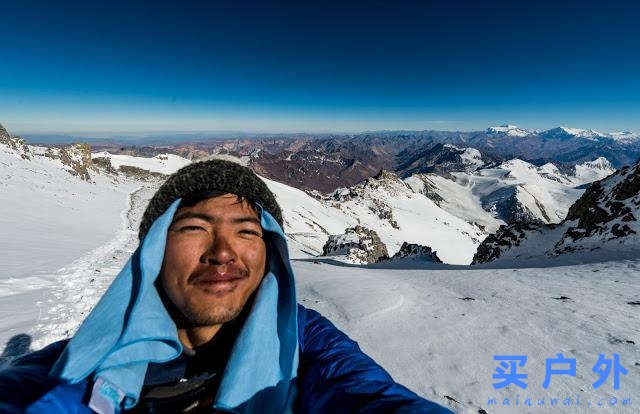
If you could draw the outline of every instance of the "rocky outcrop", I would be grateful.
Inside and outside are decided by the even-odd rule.
[[[623,168],[609,177],[594,183],[587,189],[580,199],[570,207],[565,222],[571,223],[563,239],[555,248],[568,244],[566,242],[597,236],[603,236],[610,240],[627,236],[637,233],[637,225],[640,208],[640,162],[633,167],[629,166]]]
[[[376,232],[361,226],[356,226],[351,228],[347,228],[343,234],[337,235],[330,235],[328,240],[323,247],[323,256],[346,256],[347,259],[355,263],[365,264],[376,263],[382,258],[388,258],[388,253],[386,247],[382,242]]]
[[[432,250],[431,247],[418,244],[403,242],[403,243],[399,251],[388,260],[407,259],[414,259],[423,260],[435,263],[443,263],[437,255],[437,252]]]
[[[158,172],[154,172],[144,169],[138,167],[122,165],[118,167],[118,172],[122,173],[128,177],[144,181],[154,180],[166,178],[166,175]]]
[[[117,171],[113,166],[111,162],[110,158],[104,157],[95,157],[93,158],[92,159],[93,165],[97,168],[109,174],[117,174]]]
[[[333,201],[342,202],[354,201],[366,204],[369,210],[376,215],[381,220],[388,222],[391,227],[395,229],[401,229],[393,215],[393,209],[385,200],[382,194],[387,194],[391,197],[410,196],[414,191],[395,174],[387,170],[382,169],[376,175],[361,182],[354,186],[347,188],[341,188],[328,195],[324,199]]]
[[[24,159],[30,159],[31,155],[29,149],[23,138],[10,134],[0,123],[0,145],[4,145]]]
[[[65,166],[65,170],[71,174],[77,176],[82,179],[87,181],[91,181],[90,170],[97,171],[97,170],[93,165],[91,154],[91,148],[89,144],[85,143],[78,143],[58,148],[52,147],[47,148],[47,149],[43,155],[52,159],[58,159]]]
[[[526,222],[518,222],[513,224],[500,226],[497,232],[488,236],[478,247],[477,251],[473,258],[472,264],[487,263],[497,259],[504,251],[516,248],[520,245],[522,241],[526,240],[529,233],[536,231],[540,232],[545,226],[538,223]]]
[[[549,223],[551,219],[543,204],[533,195],[526,191],[526,187],[522,185],[516,185],[501,188],[482,198],[481,202],[484,210],[494,213],[496,217],[508,223],[526,222],[531,223]],[[529,203],[524,203],[522,199],[526,199]]]

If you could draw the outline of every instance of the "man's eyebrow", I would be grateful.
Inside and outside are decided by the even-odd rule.
[[[202,213],[191,212],[187,211],[187,212],[180,213],[175,216],[173,222],[174,223],[184,219],[196,218],[213,223],[220,219],[217,217]],[[230,220],[232,224],[238,224],[247,222],[251,222],[261,226],[261,220],[254,216],[241,216],[239,217],[235,217]]]
[[[235,224],[243,223],[248,222],[252,222],[256,224],[261,225],[261,220],[254,216],[243,216],[241,217],[236,217],[231,219],[231,222]]]
[[[186,212],[179,213],[173,218],[173,223],[177,222],[184,219],[196,218],[204,220],[212,223],[216,221],[216,218],[206,214],[202,213],[197,213],[188,211]]]

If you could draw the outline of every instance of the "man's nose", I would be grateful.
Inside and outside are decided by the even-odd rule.
[[[201,259],[202,262],[213,264],[224,264],[229,262],[235,260],[237,256],[234,250],[228,235],[222,234],[215,234],[208,248]]]

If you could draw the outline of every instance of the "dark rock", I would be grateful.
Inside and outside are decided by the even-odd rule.
[[[346,229],[344,234],[338,235],[330,235],[328,240],[323,247],[323,256],[345,255],[351,260],[360,263],[369,264],[378,262],[382,257],[388,257],[388,253],[386,247],[379,238],[378,234],[374,231],[358,225],[354,227]]]
[[[432,251],[431,247],[417,244],[411,244],[404,241],[399,251],[391,257],[391,260],[396,259],[404,259],[406,258],[415,259],[413,258],[425,260],[435,263],[443,263],[439,258],[436,251]]]

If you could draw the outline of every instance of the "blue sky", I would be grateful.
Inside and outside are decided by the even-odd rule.
[[[606,130],[640,130],[640,7],[637,2],[527,2],[378,2],[297,2],[275,6],[264,3],[217,2],[139,2],[134,6],[113,1],[53,2],[20,1],[3,4],[0,28],[0,121],[15,132],[88,132],[233,130],[272,132],[345,132],[384,129],[426,129],[473,130],[507,122],[540,129],[561,125]]]

